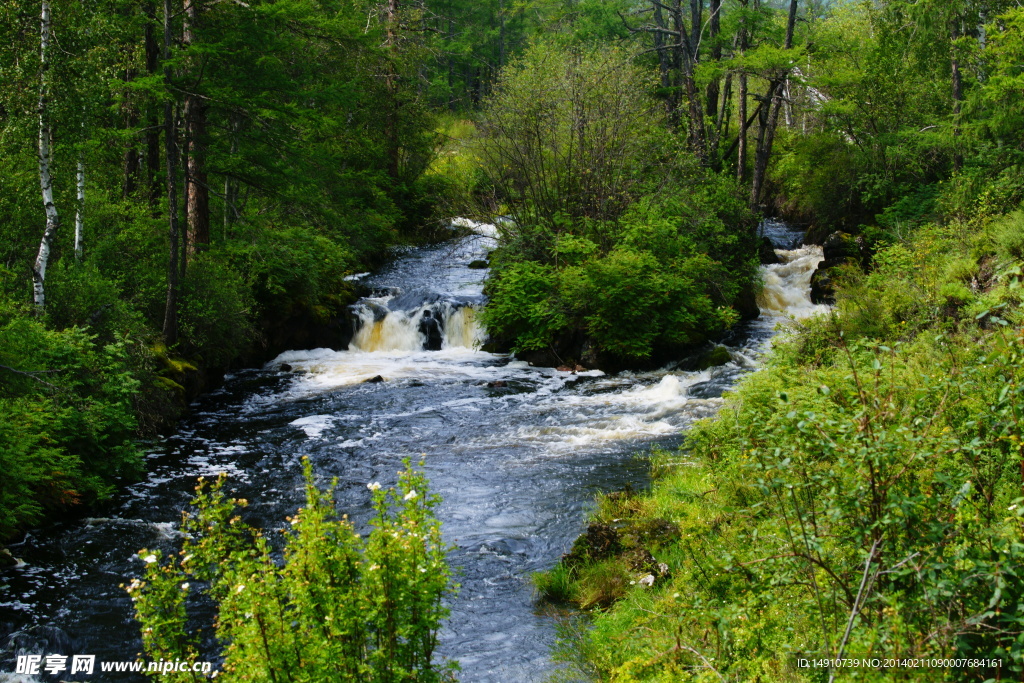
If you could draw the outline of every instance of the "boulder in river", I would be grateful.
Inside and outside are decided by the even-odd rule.
[[[705,370],[709,368],[723,365],[731,361],[732,357],[727,348],[723,346],[716,345],[701,355],[697,362],[697,370]]]
[[[18,560],[5,548],[0,548],[0,568],[13,567],[19,564]]]
[[[487,261],[480,259],[471,261],[468,265],[468,268],[473,269],[485,269],[489,267],[489,265]]]
[[[381,375],[377,375],[364,381],[363,383],[381,383],[385,381]]]
[[[832,233],[824,240],[823,247],[824,259],[812,275],[810,294],[811,301],[815,304],[831,304],[835,303],[834,294],[834,279],[839,269],[845,266],[853,266],[863,269],[869,258],[869,253],[862,237],[856,237],[844,232],[838,231]]]
[[[758,249],[759,253],[760,263],[763,265],[767,265],[780,263],[780,259],[776,253],[775,248],[770,239],[766,236],[762,236]]]

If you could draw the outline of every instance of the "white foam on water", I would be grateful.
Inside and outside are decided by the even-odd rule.
[[[325,430],[329,429],[334,423],[334,417],[330,415],[314,415],[297,419],[289,423],[290,425],[298,428],[305,432],[306,436],[311,439],[319,438]]]
[[[459,217],[452,220],[452,226],[457,227],[466,228],[478,234],[488,237],[497,239],[499,235],[497,226],[493,224],[474,221],[467,218]]]
[[[801,319],[830,311],[828,305],[812,304],[810,297],[810,282],[813,274],[819,263],[824,260],[821,246],[809,245],[793,250],[775,250],[782,263],[761,266],[764,286],[757,299],[757,303],[763,315],[782,317],[786,316]]]

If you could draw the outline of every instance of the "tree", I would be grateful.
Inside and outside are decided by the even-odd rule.
[[[37,311],[41,314],[45,305],[45,291],[44,286],[46,271],[57,230],[59,226],[59,217],[54,198],[51,168],[52,162],[52,138],[53,132],[50,120],[50,52],[51,30],[51,9],[49,0],[41,0],[39,53],[40,57],[38,111],[38,172],[46,221],[45,228],[33,269],[33,279],[34,301]]]
[[[504,229],[519,237],[538,227],[555,236],[568,224],[586,220],[598,222],[616,219],[637,197],[643,184],[644,171],[657,159],[662,116],[656,101],[645,92],[652,83],[651,75],[634,63],[624,51],[611,47],[563,47],[539,42],[504,70],[479,127],[486,136],[482,149],[483,167],[515,222]]]

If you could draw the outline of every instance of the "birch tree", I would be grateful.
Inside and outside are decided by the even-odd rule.
[[[42,312],[45,306],[45,292],[44,285],[46,271],[56,233],[59,226],[59,215],[54,201],[51,172],[52,156],[52,129],[50,122],[49,102],[50,76],[51,9],[49,0],[42,0],[40,20],[40,69],[38,109],[38,168],[43,204],[46,217],[46,223],[43,235],[33,269],[33,300],[38,312]]]

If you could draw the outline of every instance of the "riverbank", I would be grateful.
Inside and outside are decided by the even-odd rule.
[[[649,492],[602,495],[589,528],[555,570],[541,575],[536,583],[547,596],[594,609],[589,629],[565,631],[559,655],[583,674],[608,681],[729,680],[810,681],[827,674],[798,667],[797,659],[847,656],[999,659],[1003,677],[1020,672],[1017,565],[1022,546],[1020,475],[1024,365],[1020,287],[1024,218],[1019,212],[984,224],[925,224],[903,239],[879,245],[869,275],[847,269],[838,288],[834,314],[806,320],[775,347],[763,370],[747,376],[716,418],[693,426],[679,451],[661,451],[652,460],[655,482]],[[902,680],[912,672],[898,670],[859,672],[867,680]],[[994,667],[980,667],[968,673],[999,676]],[[934,679],[953,673],[932,669]]]

